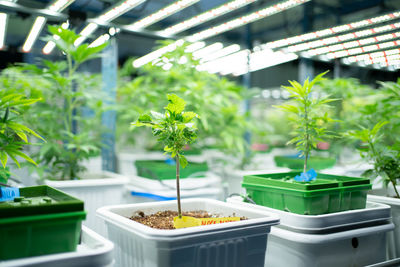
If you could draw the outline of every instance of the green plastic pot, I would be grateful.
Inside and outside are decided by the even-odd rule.
[[[23,197],[0,203],[0,240],[2,240],[2,246],[0,246],[0,260],[4,260],[58,253],[75,251],[79,241],[81,223],[86,217],[86,213],[83,209],[83,202],[58,190],[45,185],[32,187],[20,188],[20,194]]]
[[[304,158],[295,157],[291,156],[275,156],[274,158],[275,164],[279,167],[285,167],[289,168],[293,170],[302,170],[304,166]],[[308,162],[307,164],[309,168],[312,168],[316,170],[320,170],[329,168],[333,167],[336,163],[336,159],[335,158],[331,158],[317,157],[313,156],[315,157],[309,157]]]
[[[300,172],[289,172],[287,173],[265,174],[244,176],[242,186],[245,188],[248,195],[256,204],[268,207],[299,214],[310,215],[316,215],[336,212],[354,209],[360,209],[365,208],[366,202],[366,197],[368,190],[372,188],[369,179],[331,175],[318,173],[317,179],[310,182],[297,182],[292,179]]]
[[[171,179],[176,179],[176,165],[171,165],[162,160],[139,160],[134,162],[136,167],[138,176],[144,177],[152,179],[164,180]],[[195,173],[204,172],[208,171],[207,163],[198,163],[190,162],[186,167],[180,169],[180,178],[186,178],[191,175]]]

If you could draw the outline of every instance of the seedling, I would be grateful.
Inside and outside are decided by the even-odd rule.
[[[277,107],[291,114],[290,120],[293,124],[294,128],[293,134],[295,135],[287,144],[295,144],[297,150],[302,154],[299,156],[304,156],[304,163],[303,172],[304,176],[308,177],[307,173],[307,163],[311,150],[316,148],[318,142],[323,142],[323,138],[334,136],[327,130],[327,123],[335,121],[331,119],[326,111],[329,107],[327,104],[337,99],[330,99],[326,96],[315,97],[313,94],[313,86],[318,82],[324,79],[323,76],[327,73],[325,72],[320,74],[310,82],[308,78],[303,85],[296,81],[289,81],[291,86],[283,86],[290,93],[290,102],[275,107]]]
[[[185,145],[192,143],[197,138],[196,131],[197,129],[192,121],[195,118],[200,118],[195,112],[183,112],[186,104],[185,101],[174,94],[168,94],[167,97],[169,103],[165,108],[165,114],[151,111],[151,115],[145,114],[140,115],[137,121],[130,124],[137,127],[146,126],[151,127],[153,135],[159,139],[156,140],[163,145],[165,153],[170,154],[172,158],[175,158],[176,164],[176,183],[177,193],[178,213],[178,217],[182,218],[180,198],[180,186],[179,182],[180,174],[180,165],[183,169],[187,166],[188,162],[184,155],[182,155],[182,151]]]

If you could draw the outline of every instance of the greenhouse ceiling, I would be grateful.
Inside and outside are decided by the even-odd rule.
[[[162,51],[150,54],[156,40],[169,39],[178,40],[173,45],[177,46],[184,40],[195,42],[193,51],[198,50],[199,58],[206,58],[201,68],[215,73],[239,75],[303,57],[324,61],[340,60],[344,64],[356,64],[360,66],[386,67],[394,71],[400,64],[400,0],[273,0],[180,0],[176,1],[158,0],[128,0],[124,1],[100,0],[0,0],[0,49],[7,52],[19,53],[29,53],[45,56],[54,56],[54,43],[48,43],[42,39],[47,34],[46,25],[58,24],[74,29],[83,36],[76,43],[88,42],[92,47],[114,37],[118,39],[119,58],[126,58],[132,56],[140,57],[136,63],[137,67],[162,55]]]

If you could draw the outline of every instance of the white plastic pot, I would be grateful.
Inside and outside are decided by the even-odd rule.
[[[107,205],[120,204],[124,203],[124,186],[129,181],[127,177],[115,173],[104,171],[97,173],[90,173],[84,174],[82,180],[66,180],[61,181],[45,180],[45,184],[58,189],[78,198],[79,199],[84,201],[85,210],[88,212],[87,217],[83,224],[87,226],[91,229],[104,236],[106,236],[106,229],[102,221],[96,217],[96,210],[100,207]]]
[[[171,230],[161,230],[148,227],[129,219],[139,211],[150,214],[160,211],[177,209],[176,201],[168,201],[111,206],[100,208],[97,212],[99,216],[105,220],[108,230],[108,237],[115,245],[115,252],[116,266],[143,267],[178,267],[182,266],[199,267],[239,267],[243,266],[260,267],[264,266],[267,237],[271,226],[279,223],[278,217],[268,212],[254,210],[215,200],[205,199],[186,199],[182,201],[182,211],[205,210],[212,214],[217,214],[221,216],[245,216],[249,220],[219,224]]]
[[[387,233],[393,230],[394,226],[390,221],[390,207],[386,205],[382,204],[367,202],[367,208],[320,215],[303,215],[286,212],[257,205],[247,203],[243,203],[241,199],[235,197],[227,200],[228,202],[258,210],[262,210],[276,213],[281,218],[280,225],[271,227],[266,256],[266,266],[278,267],[285,266],[307,267],[312,266],[334,267],[339,266],[363,266],[380,262],[385,261],[386,257],[386,237]]]
[[[388,234],[387,245],[387,250],[388,258],[391,259],[400,258],[400,199],[395,198],[391,197],[386,197],[386,195],[395,195],[394,190],[392,189],[375,189],[371,190],[367,196],[367,200],[379,203],[388,204],[391,208],[391,212],[392,222],[394,223],[395,227],[394,231]],[[400,191],[400,187],[396,189]]]

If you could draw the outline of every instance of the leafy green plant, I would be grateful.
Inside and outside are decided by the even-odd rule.
[[[79,179],[79,174],[85,170],[81,160],[98,155],[102,146],[101,135],[104,131],[101,127],[101,114],[104,109],[102,95],[99,91],[100,86],[98,82],[100,79],[96,76],[78,72],[79,67],[84,63],[92,59],[99,57],[99,53],[105,48],[106,44],[95,47],[88,47],[87,43],[75,47],[74,43],[80,36],[72,31],[58,27],[49,26],[48,30],[52,36],[46,39],[53,41],[65,56],[65,60],[55,62],[44,60],[41,68],[34,65],[27,65],[23,67],[30,75],[43,77],[47,82],[47,86],[41,87],[40,96],[43,100],[38,103],[29,112],[29,120],[46,138],[47,142],[41,146],[40,150],[34,157],[40,165],[39,174],[49,179],[58,179],[62,180]],[[91,115],[83,115],[89,108]]]
[[[176,165],[176,183],[177,191],[178,213],[179,218],[182,217],[180,197],[180,188],[179,184],[180,172],[180,165],[183,169],[187,166],[188,162],[182,152],[184,146],[193,142],[197,138],[196,129],[192,120],[199,117],[195,112],[185,112],[184,110],[186,105],[185,101],[174,94],[168,94],[167,97],[169,103],[165,108],[165,112],[164,114],[152,111],[151,115],[147,114],[140,115],[137,121],[131,125],[138,127],[143,126],[151,127],[153,135],[157,137],[157,141],[163,144],[165,153],[169,153],[173,159],[175,157]]]
[[[147,110],[160,110],[167,102],[164,95],[170,93],[184,96],[188,108],[199,114],[198,133],[200,141],[195,144],[199,149],[210,146],[239,155],[244,155],[246,148],[246,143],[243,137],[245,133],[251,126],[248,120],[248,114],[241,112],[241,105],[248,93],[243,87],[229,80],[207,72],[195,69],[200,65],[200,61],[192,56],[194,54],[185,51],[190,43],[186,43],[175,50],[167,53],[156,63],[149,63],[137,69],[131,69],[136,77],[132,80],[127,76],[132,63],[127,64],[121,72],[125,74],[118,89],[118,105],[120,109],[118,116],[118,124],[119,140],[123,140],[121,144],[129,143],[133,144],[136,138],[142,134],[139,129],[135,129],[133,134],[127,132],[126,125],[140,114]],[[170,44],[170,40],[161,43],[160,47]]]
[[[322,80],[326,72],[323,72],[316,77],[310,82],[308,78],[302,85],[296,81],[288,81],[292,86],[282,86],[290,93],[290,102],[277,106],[275,106],[293,115],[290,119],[294,127],[294,137],[287,144],[295,144],[298,151],[301,152],[301,156],[304,156],[304,165],[303,172],[307,172],[307,163],[311,150],[317,147],[317,143],[323,141],[323,138],[331,137],[333,135],[327,129],[327,123],[335,121],[327,115],[329,114],[325,111],[328,109],[328,104],[336,99],[329,99],[328,96],[321,96],[317,98],[313,96],[313,87],[315,83]]]
[[[9,157],[20,168],[18,157],[25,159],[26,161],[36,165],[36,162],[23,151],[23,146],[32,144],[28,140],[28,136],[31,135],[43,140],[43,138],[31,129],[21,123],[21,113],[20,108],[24,106],[28,106],[38,101],[40,99],[28,99],[25,95],[15,92],[15,90],[8,89],[0,91],[0,160],[1,164],[0,173],[0,178],[2,178],[2,182],[6,182],[9,172],[6,167]]]
[[[362,127],[361,125],[359,130],[355,130],[347,132],[346,135],[355,139],[359,140],[365,144],[366,146],[360,148],[361,155],[366,159],[371,160],[374,164],[374,168],[366,171],[363,175],[373,178],[375,178],[380,175],[384,182],[385,187],[390,183],[393,185],[397,198],[400,198],[399,192],[396,187],[397,182],[400,178],[400,149],[399,144],[391,146],[384,143],[386,132],[382,133],[382,129],[385,125],[389,126],[391,124],[387,121],[383,121],[376,124],[371,128]]]

